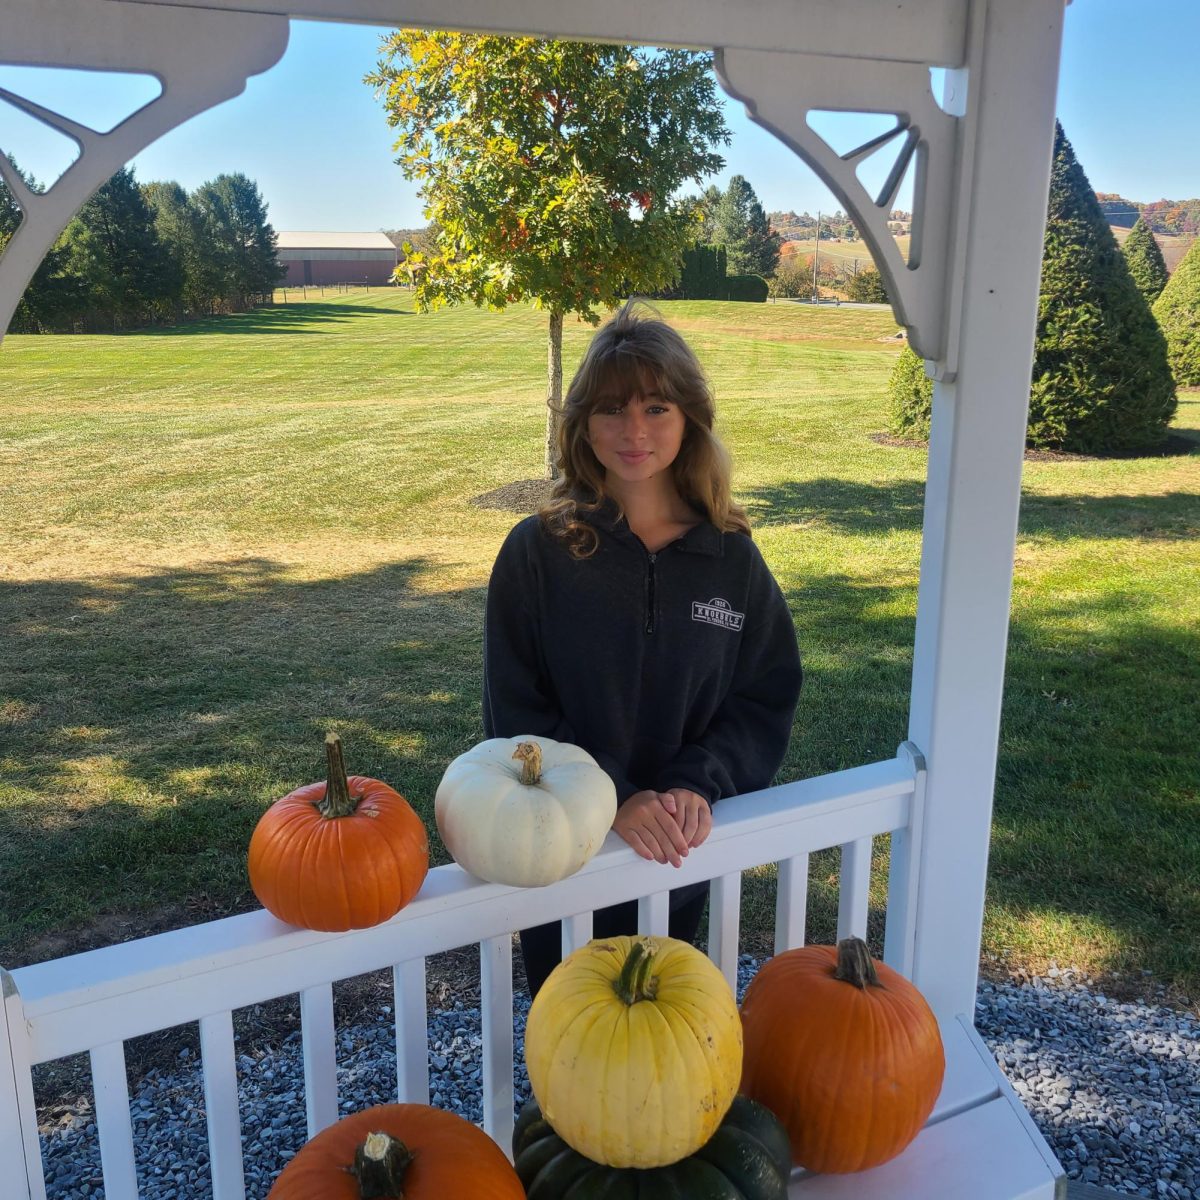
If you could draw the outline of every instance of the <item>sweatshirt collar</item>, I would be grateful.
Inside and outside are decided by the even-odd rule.
[[[708,519],[703,519],[670,545],[686,553],[693,553],[714,557],[721,557],[723,553],[722,534]],[[577,509],[578,516],[592,525],[624,540],[631,540],[641,544],[623,516],[618,517],[615,503],[607,497],[598,509],[591,510],[581,507]]]

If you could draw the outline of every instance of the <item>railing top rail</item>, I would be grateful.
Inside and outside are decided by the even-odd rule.
[[[712,833],[703,853],[691,855],[677,871],[641,860],[614,835],[579,873],[547,888],[524,889],[480,882],[453,863],[431,871],[417,899],[384,925],[338,935],[291,928],[262,910],[12,970],[33,1038],[33,1061],[43,1061],[90,1048],[103,1040],[118,1040],[391,965],[529,926],[860,837],[890,831],[905,825],[915,778],[910,760],[899,757],[733,798],[717,806]]]

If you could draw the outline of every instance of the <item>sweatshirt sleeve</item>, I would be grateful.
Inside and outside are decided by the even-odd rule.
[[[654,780],[656,790],[683,786],[704,796],[711,804],[719,798],[765,788],[771,783],[786,754],[803,676],[793,621],[784,595],[755,549],[756,569],[750,609],[731,687],[703,734],[681,748]]]
[[[486,737],[513,737],[530,734],[585,747],[613,780],[619,803],[638,790],[612,757],[584,745],[562,711],[562,706],[546,670],[541,648],[540,611],[541,579],[534,543],[541,531],[530,523],[521,523],[509,534],[494,564],[488,587],[485,613],[483,667],[483,723]]]

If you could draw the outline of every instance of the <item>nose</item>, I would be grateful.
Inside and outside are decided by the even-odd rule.
[[[630,441],[639,441],[645,436],[647,429],[647,417],[640,407],[629,403],[625,410],[624,434]]]

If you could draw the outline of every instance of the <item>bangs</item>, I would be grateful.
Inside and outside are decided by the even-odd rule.
[[[590,411],[614,401],[624,402],[635,392],[643,391],[649,384],[665,398],[674,400],[673,392],[663,372],[640,355],[634,347],[627,344],[618,344],[599,361],[594,364],[593,377],[587,392],[591,397]]]

